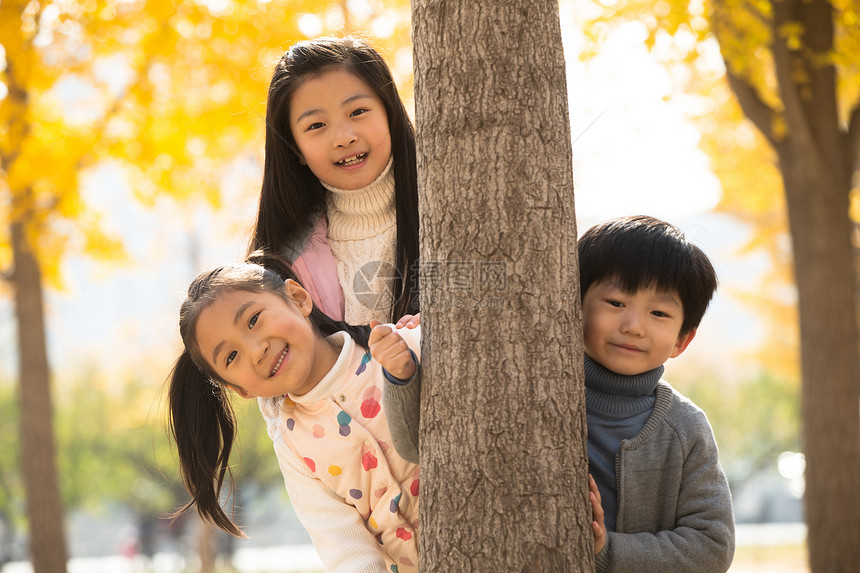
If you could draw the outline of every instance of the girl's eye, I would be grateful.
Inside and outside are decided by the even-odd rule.
[[[231,362],[236,358],[237,352],[235,351],[231,351],[228,355],[226,359],[226,365],[224,366],[229,366]]]
[[[257,312],[250,317],[248,324],[249,329],[253,328],[259,318],[260,312]]]
[[[352,117],[356,116],[361,115],[367,112],[368,110],[364,108],[360,108],[355,110],[349,115]]]
[[[325,124],[321,122],[317,122],[310,124],[306,129],[306,131],[311,131],[320,129],[325,126]]]

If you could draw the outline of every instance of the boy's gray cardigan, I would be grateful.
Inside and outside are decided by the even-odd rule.
[[[730,492],[726,478],[718,460],[718,451],[712,430],[703,411],[664,381],[657,384],[654,410],[640,432],[632,439],[622,441],[616,461],[618,511],[616,531],[608,533],[605,547],[596,557],[597,573],[620,572],[649,573],[723,573],[729,569],[734,553],[734,523]],[[392,437],[399,453],[408,460],[418,460],[418,433],[420,382],[398,387],[387,382],[384,393]]]
[[[597,573],[633,571],[637,573],[709,572],[722,573],[728,570],[734,554],[734,523],[730,492],[725,475],[719,464],[717,447],[712,430],[703,411],[664,381],[657,384],[654,410],[642,429],[635,437],[621,442],[616,460],[617,488],[617,513],[616,532],[608,532],[606,545],[596,557]]]

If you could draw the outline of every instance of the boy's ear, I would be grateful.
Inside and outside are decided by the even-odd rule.
[[[680,355],[685,350],[696,335],[697,329],[694,328],[685,334],[679,336],[677,340],[674,348],[670,358],[674,358]]]
[[[285,281],[285,291],[288,297],[293,300],[296,305],[305,317],[309,316],[313,308],[313,302],[309,293],[298,283],[290,278]]]

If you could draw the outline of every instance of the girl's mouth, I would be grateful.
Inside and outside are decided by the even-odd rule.
[[[285,358],[289,349],[288,345],[283,351],[273,367],[270,374],[270,377],[274,376],[277,373]]]
[[[350,157],[345,158],[336,162],[336,165],[348,167],[359,163],[364,160],[368,153],[361,153]]]

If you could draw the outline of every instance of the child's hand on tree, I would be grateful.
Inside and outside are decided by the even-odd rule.
[[[404,326],[407,328],[414,328],[420,325],[420,313],[414,315],[408,314],[405,315],[398,320],[395,325],[396,328],[403,328]]]
[[[589,496],[592,507],[592,518],[593,516],[592,526],[594,537],[594,544],[595,554],[597,554],[603,549],[606,539],[606,530],[604,520],[604,512],[602,508],[600,494],[593,476],[589,475]]]
[[[416,363],[408,346],[401,336],[388,325],[384,325],[378,321],[373,320],[370,324],[372,329],[368,343],[372,357],[377,360],[389,374],[401,380],[408,380],[413,376],[416,370]]]

